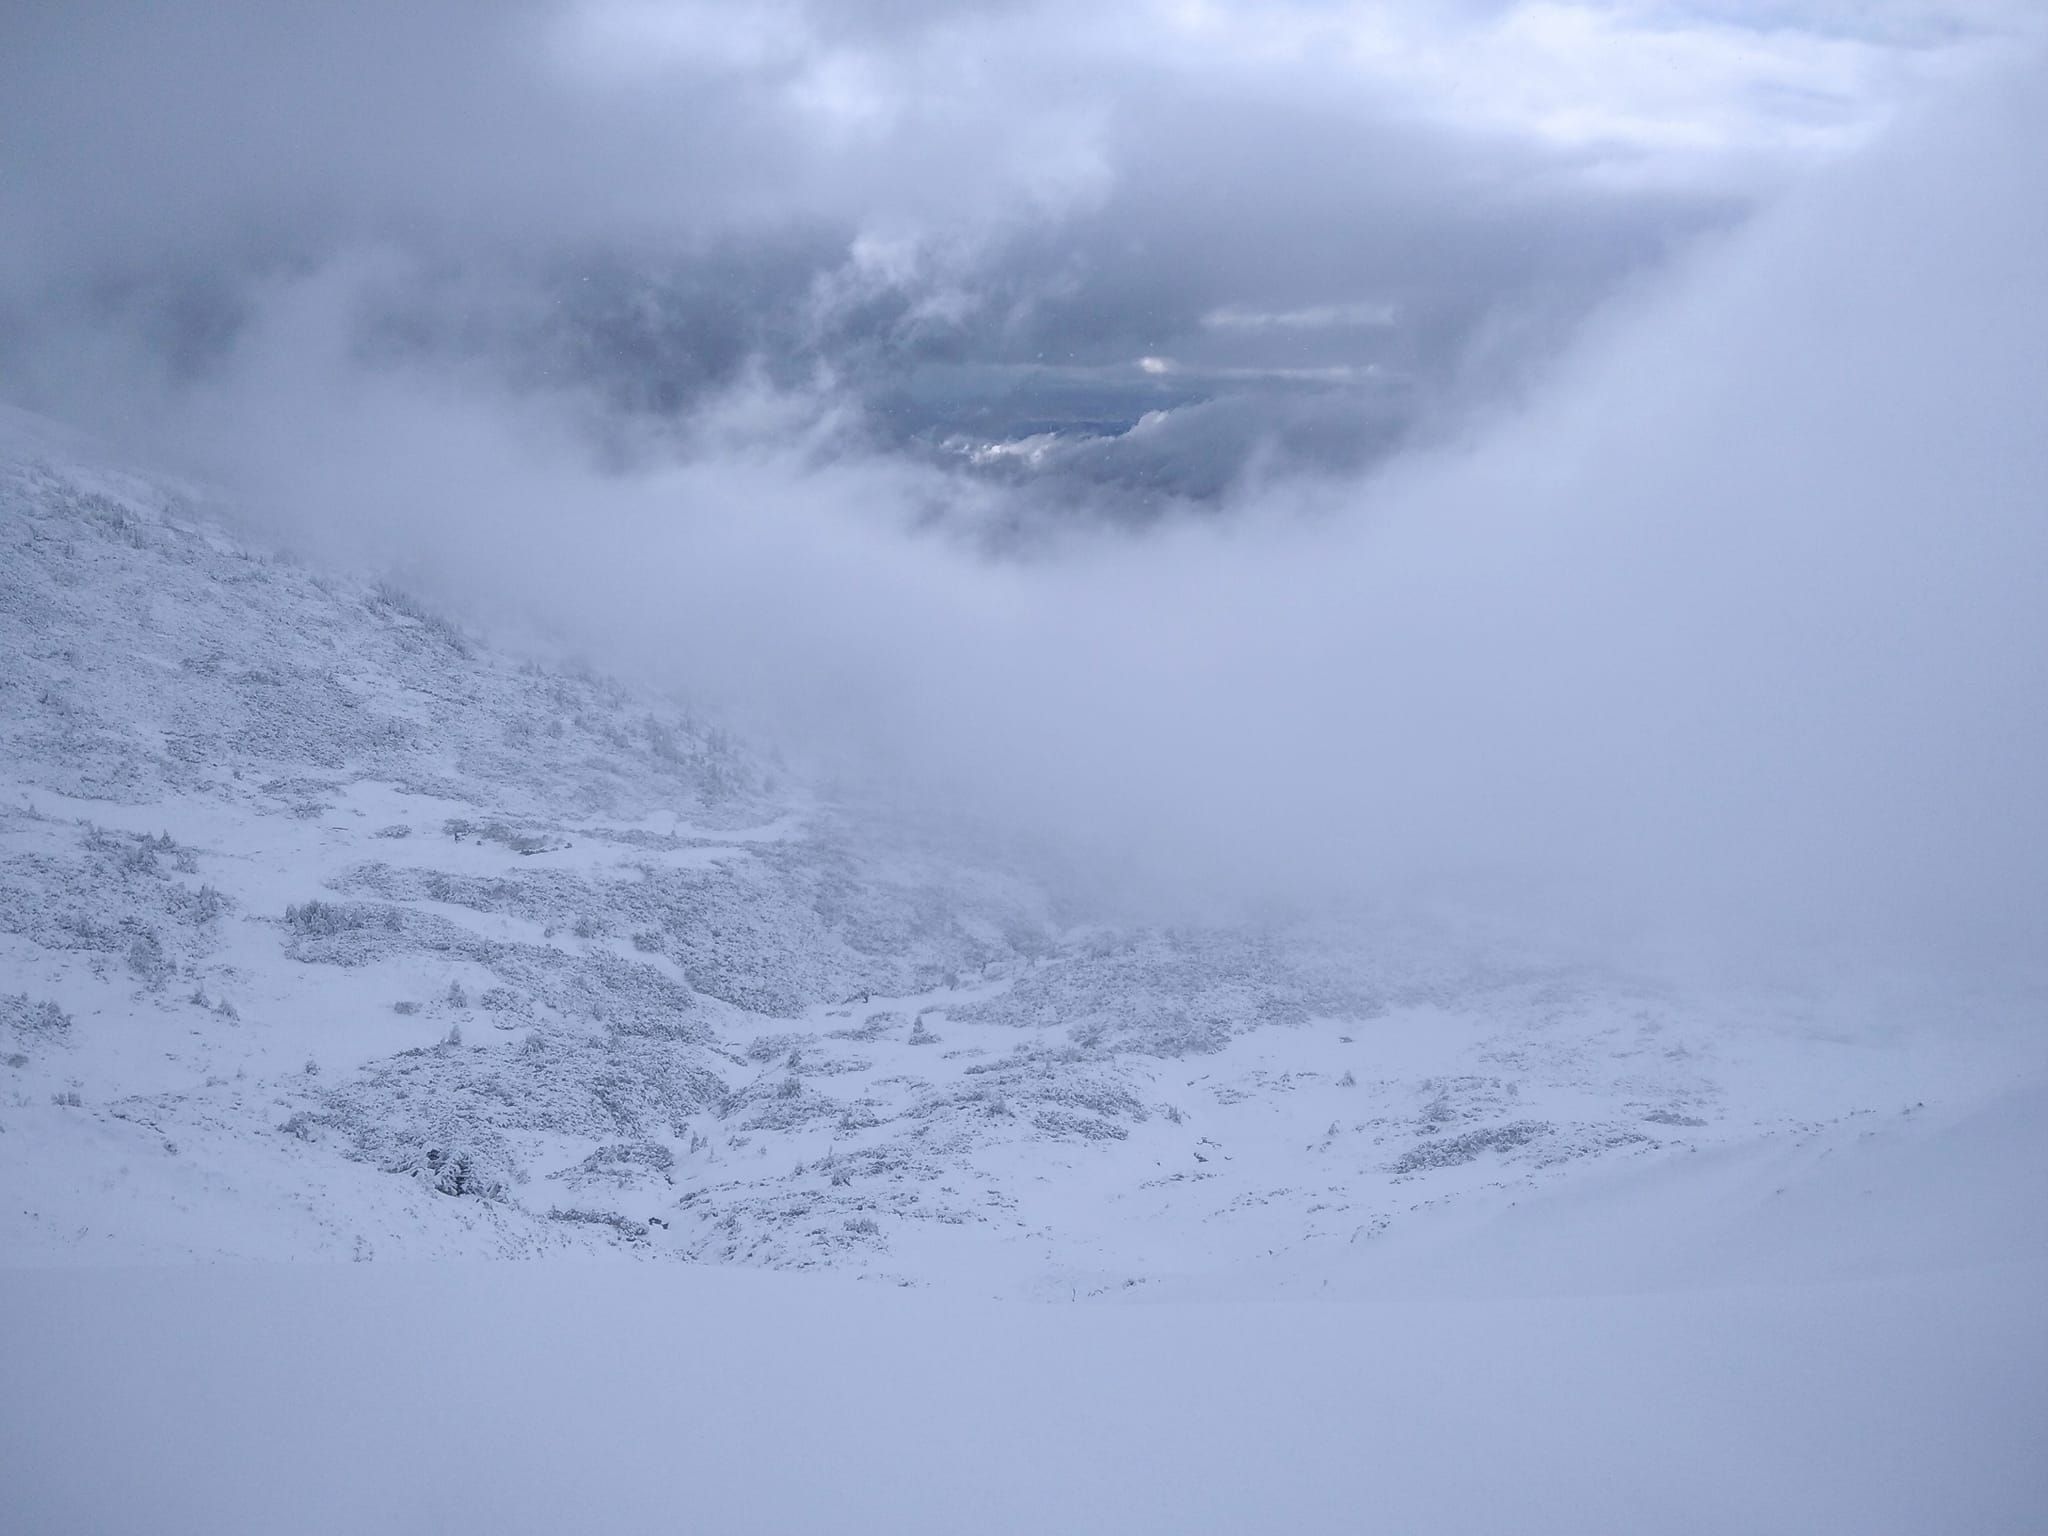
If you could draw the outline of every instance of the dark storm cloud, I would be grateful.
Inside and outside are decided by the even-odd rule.
[[[1532,922],[1644,923],[1773,943],[1820,934],[1883,950],[2039,954],[2048,924],[2041,401],[2048,397],[2039,74],[2023,74],[1799,185],[1735,230],[1728,215],[1836,140],[1873,55],[1840,42],[1686,26],[1687,6],[1299,7],[1124,9],[892,6],[876,20],[793,6],[358,9],[302,23],[270,8],[12,10],[0,46],[0,336],[8,389],[100,417],[123,411],[224,470],[278,533],[424,586],[485,619],[535,621],[621,670],[679,685],[919,804],[1017,829],[1158,902],[1407,898],[1483,876]],[[1128,509],[1204,498],[1229,514],[1129,526]],[[1812,90],[1794,120],[1754,116],[1757,82]]]
[[[152,376],[176,386],[224,365],[268,293],[374,250],[376,282],[345,296],[364,357],[494,375],[501,386],[575,393],[598,414],[669,421],[749,378],[831,392],[855,406],[874,441],[925,450],[1021,421],[1099,440],[1045,461],[1108,482],[1211,495],[1258,456],[1345,468],[1388,444],[1389,376],[1409,418],[1440,417],[1471,397],[1475,352],[1496,388],[1625,276],[1743,204],[1730,185],[1607,188],[1585,173],[1591,155],[1420,119],[1345,72],[1294,57],[1248,68],[1219,44],[1061,4],[826,6],[565,6],[443,3],[338,7],[93,5],[13,11],[0,44],[0,380],[14,397],[77,413]],[[1045,367],[1123,367],[1154,353],[1189,366],[1177,395],[1219,428],[1181,474],[1157,463],[1158,435],[1129,433],[1156,391],[1103,387],[1075,414]],[[1215,313],[1334,313],[1364,305],[1385,311],[1385,325],[1299,324],[1284,338],[1208,323]],[[1306,357],[1328,370],[1373,370],[1369,388],[1265,386],[1258,374]],[[982,381],[1008,367],[1010,407],[991,418]],[[1354,437],[1335,429],[1345,408],[1362,422]]]

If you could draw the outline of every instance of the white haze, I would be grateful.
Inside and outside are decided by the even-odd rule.
[[[1514,916],[1584,932],[1682,933],[1744,946],[1849,945],[1942,960],[2026,959],[2048,936],[2048,530],[2048,202],[2039,195],[2047,119],[2037,70],[2012,73],[1923,114],[1609,309],[1515,411],[1358,478],[1255,478],[1211,519],[1145,532],[1067,529],[1007,558],[967,530],[1006,524],[1008,492],[848,443],[828,389],[742,388],[672,441],[599,469],[554,396],[515,395],[458,366],[365,359],[353,317],[364,294],[417,257],[360,253],[271,276],[226,360],[157,420],[156,434],[219,469],[287,536],[413,579],[465,612],[537,620],[610,666],[684,687],[912,805],[970,816],[1043,844],[1162,909],[1484,893]],[[1088,195],[1084,163],[1059,195]]]

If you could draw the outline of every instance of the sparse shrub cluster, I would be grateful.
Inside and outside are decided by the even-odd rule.
[[[189,893],[187,900],[183,903],[186,915],[193,924],[202,926],[214,922],[228,910],[231,904],[229,898],[210,883],[205,883]]]
[[[1678,1128],[1701,1128],[1707,1125],[1708,1121],[1700,1117],[1686,1114],[1670,1109],[1660,1109],[1646,1114],[1642,1117],[1646,1122]]]
[[[132,937],[127,948],[126,963],[130,972],[147,986],[154,987],[163,985],[175,969],[157,933],[151,929],[143,929]]]
[[[510,988],[503,986],[492,986],[484,990],[476,999],[477,1006],[487,1012],[499,1016],[499,1028],[510,1028],[515,1020],[532,1016],[532,1006],[527,998]]]
[[[553,1173],[548,1177],[576,1183],[602,1181],[623,1184],[645,1177],[659,1177],[665,1182],[672,1182],[674,1152],[662,1142],[644,1139],[609,1143],[599,1147],[572,1168]]]
[[[297,935],[312,938],[330,937],[380,928],[388,932],[397,932],[401,926],[400,914],[393,907],[380,909],[362,905],[333,903],[316,899],[287,906],[284,923]]]
[[[169,857],[178,873],[194,873],[197,868],[196,852],[180,845],[166,832],[157,835],[113,832],[88,822],[80,844],[88,851],[107,858],[120,873],[153,876],[161,875],[160,857]]]
[[[890,1012],[873,1013],[857,1027],[830,1031],[831,1038],[870,1042],[880,1039],[902,1022],[902,1015]]]
[[[1054,1107],[1045,1107],[1033,1114],[1032,1123],[1038,1130],[1063,1139],[1075,1138],[1090,1140],[1125,1140],[1130,1133],[1124,1126],[1092,1114],[1077,1113]]]
[[[374,609],[408,619],[459,656],[469,656],[470,648],[469,640],[454,622],[428,608],[413,595],[387,581],[382,581],[372,590],[371,605]]]
[[[644,1242],[647,1238],[649,1229],[645,1223],[634,1221],[617,1213],[577,1208],[551,1207],[547,1213],[548,1220],[564,1223],[606,1227],[631,1242]]]
[[[505,1182],[486,1173],[480,1161],[466,1149],[446,1150],[436,1147],[408,1151],[386,1167],[386,1171],[409,1175],[438,1193],[454,1197],[470,1197],[493,1201],[505,1199]]]
[[[0,995],[0,1021],[19,1032],[40,1035],[61,1035],[72,1027],[73,1019],[52,1000],[34,1001],[25,993]]]
[[[1475,1130],[1454,1136],[1434,1136],[1423,1139],[1389,1164],[1389,1171],[1396,1177],[1470,1163],[1488,1150],[1507,1151],[1524,1145],[1550,1132],[1552,1128],[1548,1122],[1525,1120]]]
[[[457,842],[467,839],[498,844],[519,855],[527,856],[560,850],[570,846],[567,840],[555,834],[519,829],[497,820],[477,822],[464,818],[450,818],[444,824],[444,831]]]

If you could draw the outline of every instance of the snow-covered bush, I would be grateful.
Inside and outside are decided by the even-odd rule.
[[[145,929],[133,935],[127,948],[126,963],[130,972],[148,987],[161,986],[175,969],[154,929]]]
[[[454,1197],[472,1197],[493,1202],[506,1198],[506,1181],[488,1168],[484,1159],[465,1148],[411,1147],[385,1166],[387,1171],[411,1176],[437,1193]]]
[[[62,1034],[71,1028],[73,1021],[55,1002],[48,1000],[34,1001],[25,993],[0,995],[0,1022],[19,1033],[49,1036]]]
[[[617,1213],[577,1208],[551,1207],[547,1213],[548,1219],[557,1222],[606,1227],[629,1241],[638,1242],[645,1241],[649,1232],[646,1223],[634,1221]]]
[[[644,1139],[609,1143],[598,1148],[573,1167],[547,1176],[574,1184],[601,1182],[622,1185],[646,1178],[658,1178],[665,1183],[672,1182],[674,1155],[670,1148],[661,1142]]]
[[[364,905],[331,903],[316,899],[301,904],[287,905],[285,923],[297,935],[319,938],[363,931],[379,927],[394,932],[400,925],[399,914],[393,909],[380,909]]]

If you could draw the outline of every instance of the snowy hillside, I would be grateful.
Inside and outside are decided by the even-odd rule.
[[[1091,925],[1015,874],[968,867],[814,796],[710,725],[597,677],[505,657],[398,591],[309,570],[235,542],[176,489],[109,469],[48,425],[13,417],[0,505],[0,1346],[14,1371],[0,1404],[6,1507],[34,1530],[670,1529],[679,1509],[713,1529],[1316,1530],[2024,1530],[2043,1502],[2027,1449],[2047,1417],[2048,1138],[2037,1031],[2025,1005],[1691,988],[1487,947],[1418,922],[1195,930]],[[414,1264],[550,1254],[609,1256],[630,1266]],[[190,1260],[374,1260],[373,1264],[185,1268]]]
[[[0,776],[0,985],[7,1100],[0,1110],[0,1247],[13,1263],[533,1254],[562,1248],[777,1267],[832,1266],[912,1283],[959,1277],[998,1294],[1068,1297],[1137,1286],[1268,1289],[1351,1274],[1426,1213],[1495,1210],[1621,1167],[1646,1177],[1698,1154],[1772,1156],[1901,1134],[2001,1086],[2013,1072],[2011,1038],[1981,1021],[1899,1014],[1879,1028],[1822,999],[1713,993],[1463,947],[1424,929],[1118,930],[1080,924],[1018,878],[963,868],[819,803],[710,725],[603,680],[500,656],[399,592],[306,570],[238,544],[164,486],[102,468],[47,427],[18,417],[0,494]]]
[[[1529,0],[1148,4],[621,0],[323,7],[217,0],[204,6],[0,6],[0,1536],[2048,1536],[2048,8],[2033,0]]]

